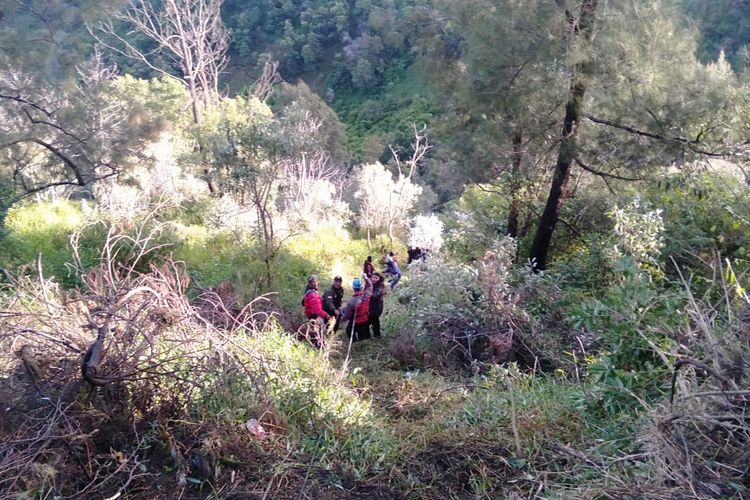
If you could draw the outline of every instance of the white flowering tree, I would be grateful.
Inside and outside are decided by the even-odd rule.
[[[357,190],[354,197],[360,201],[359,212],[360,226],[367,230],[369,248],[371,231],[375,229],[387,229],[390,247],[393,248],[393,231],[398,228],[405,228],[408,223],[408,214],[414,207],[423,189],[412,180],[417,167],[430,147],[424,128],[420,129],[413,125],[414,139],[411,158],[402,159],[398,151],[391,147],[397,170],[395,178],[381,163],[364,165],[357,174],[356,181]]]
[[[436,215],[433,214],[429,215],[419,215],[414,218],[410,234],[409,245],[414,248],[428,249],[432,252],[437,252],[442,248],[443,242],[443,235],[444,225]]]
[[[356,174],[355,183],[356,187],[355,198],[359,201],[358,214],[359,226],[367,231],[368,247],[370,244],[372,231],[387,230],[391,246],[393,242],[393,229],[406,226],[408,222],[408,214],[414,207],[422,191],[421,187],[413,183],[409,177],[400,174],[396,179],[380,162],[361,166]]]

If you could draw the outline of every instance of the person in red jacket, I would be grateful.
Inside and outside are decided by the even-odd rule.
[[[309,277],[307,286],[302,303],[304,307],[304,315],[309,319],[321,318],[324,322],[329,319],[329,314],[323,309],[322,300],[318,292],[319,284],[316,274]]]
[[[354,278],[352,285],[354,293],[341,314],[341,321],[349,321],[347,328],[347,335],[354,341],[362,340],[370,338],[369,323],[369,304],[372,293],[372,283],[369,277],[363,274],[363,278]]]
[[[306,336],[309,341],[317,348],[321,348],[325,340],[326,323],[330,316],[323,308],[322,300],[318,292],[319,284],[316,274],[309,277],[308,282],[302,302],[304,309],[304,313],[310,323],[312,330],[308,329]]]

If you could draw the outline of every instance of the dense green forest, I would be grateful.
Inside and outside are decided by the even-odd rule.
[[[0,0],[0,498],[416,498],[749,498],[750,492],[750,201],[750,2],[731,0],[306,0]]]

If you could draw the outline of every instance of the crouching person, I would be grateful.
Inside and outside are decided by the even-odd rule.
[[[348,337],[354,341],[364,340],[370,338],[369,323],[369,305],[372,292],[372,282],[366,275],[363,279],[359,278],[355,278],[352,283],[353,295],[342,312],[341,317],[341,321],[348,321],[347,330]]]

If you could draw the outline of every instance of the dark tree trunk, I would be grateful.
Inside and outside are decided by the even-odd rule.
[[[520,200],[520,188],[521,166],[523,157],[522,146],[522,132],[516,127],[512,136],[512,159],[511,182],[510,188],[511,192],[511,203],[509,208],[506,232],[507,235],[514,238],[518,237]]]
[[[559,217],[560,211],[565,200],[568,182],[570,177],[570,168],[577,155],[577,146],[576,139],[579,126],[582,104],[586,89],[585,84],[580,75],[586,62],[579,62],[573,69],[571,77],[570,93],[566,106],[557,161],[553,178],[545,208],[540,219],[529,256],[535,270],[542,270],[546,268],[551,239]],[[589,40],[593,31],[597,4],[597,0],[585,0],[582,5],[579,20],[573,19],[567,11],[570,28],[569,36],[574,37],[582,35],[585,40]]]

